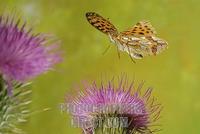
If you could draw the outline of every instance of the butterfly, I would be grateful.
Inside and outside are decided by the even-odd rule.
[[[146,56],[156,55],[168,48],[168,43],[164,40],[156,36],[156,32],[152,25],[147,21],[141,21],[139,22],[135,25],[127,30],[122,32],[118,32],[117,28],[107,19],[104,18],[98,14],[94,12],[86,12],[86,17],[89,23],[96,28],[105,34],[109,36],[110,40],[117,46],[117,49],[123,52],[127,52],[133,61],[135,61],[132,59],[141,59]],[[118,50],[118,55],[119,53],[119,51]]]

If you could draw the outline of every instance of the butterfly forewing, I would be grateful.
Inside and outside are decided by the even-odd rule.
[[[111,34],[109,35],[117,34],[117,30],[113,24],[108,20],[104,18],[98,14],[93,12],[87,12],[86,15],[86,17],[89,23],[96,28],[102,32],[106,34]]]
[[[123,37],[125,37],[130,41],[123,43],[132,49],[134,53],[140,54],[144,56],[142,57],[149,55],[156,55],[161,52],[166,48],[167,48],[167,42],[157,37],[156,36],[156,32],[152,25],[147,21],[140,21],[133,27],[125,31],[120,33],[120,35]]]
[[[151,26],[150,22],[146,21],[141,21],[139,22],[131,28],[125,31],[121,32],[121,34],[128,35],[132,35],[137,37],[140,36],[138,37],[143,36],[151,36],[156,34],[156,32],[152,25]]]

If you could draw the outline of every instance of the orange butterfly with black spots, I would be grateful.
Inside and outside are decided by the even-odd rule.
[[[111,41],[112,42],[117,45],[117,49],[121,51],[127,52],[130,55],[131,59],[141,59],[146,56],[156,55],[168,48],[168,45],[166,41],[156,36],[156,32],[152,25],[147,21],[141,21],[129,29],[125,31],[121,32],[118,32],[117,28],[108,20],[104,18],[98,14],[94,12],[86,12],[86,17],[89,23],[96,28],[102,32],[108,35]]]

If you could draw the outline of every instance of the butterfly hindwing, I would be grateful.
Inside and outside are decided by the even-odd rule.
[[[156,34],[156,32],[152,25],[151,26],[150,22],[146,21],[141,21],[139,22],[133,27],[123,32],[121,32],[121,34],[126,35],[132,35],[137,37],[140,36],[138,37],[143,36],[151,36]]]
[[[87,12],[86,15],[86,17],[89,23],[102,32],[106,34],[117,34],[117,30],[113,24],[108,20],[104,18],[98,14],[94,12]]]

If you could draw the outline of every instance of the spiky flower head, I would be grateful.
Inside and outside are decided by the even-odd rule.
[[[127,80],[121,79],[116,87],[112,81],[108,82],[108,85],[101,84],[101,86],[97,86],[96,82],[92,83],[94,84],[84,86],[84,91],[79,90],[78,96],[66,96],[66,102],[68,111],[73,117],[72,123],[78,127],[81,127],[85,134],[144,134],[148,134],[152,133],[157,130],[151,127],[156,121],[159,117],[161,108],[161,105],[156,103],[154,98],[151,96],[152,92],[152,88],[148,88],[142,95],[141,91],[143,84],[142,82],[137,88],[132,82],[132,84],[128,84]]]
[[[8,16],[4,15],[1,15],[0,18],[0,75],[2,75],[5,79],[9,80],[13,80],[22,82],[34,77],[50,69],[56,63],[60,61],[60,57],[59,56],[58,51],[55,51],[58,42],[52,41],[49,35],[43,34],[33,34],[32,30],[26,28],[26,23],[21,21],[20,19],[16,20],[15,17]]]
[[[33,34],[32,30],[26,28],[26,23],[21,21],[19,18],[17,21],[15,16],[8,16],[2,15],[0,18],[0,134],[22,134],[23,132],[17,127],[19,123],[24,122],[29,115],[29,105],[31,101],[30,94],[31,90],[24,87],[27,85],[27,80],[36,76],[52,68],[52,66],[60,61],[60,56],[58,49],[58,42],[52,36],[45,34]],[[12,88],[12,93],[10,92]]]

